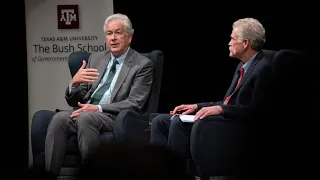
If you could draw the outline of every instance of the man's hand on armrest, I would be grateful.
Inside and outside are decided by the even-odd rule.
[[[208,116],[213,115],[218,115],[223,113],[223,110],[221,106],[217,105],[214,106],[204,107],[199,110],[196,114],[194,120],[202,119]]]

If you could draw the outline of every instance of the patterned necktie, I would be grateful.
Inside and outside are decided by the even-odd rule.
[[[104,94],[109,88],[116,72],[116,66],[118,63],[118,62],[115,58],[113,62],[113,63],[110,69],[109,73],[107,77],[107,79],[103,85],[96,91],[92,98],[90,103],[95,105],[99,104],[100,101]]]
[[[234,90],[233,93],[228,96],[225,100],[223,104],[228,104],[229,101],[231,97],[234,93],[240,83],[242,78],[243,78],[244,74],[244,70],[243,65],[240,69],[240,75],[238,79],[237,85]]]

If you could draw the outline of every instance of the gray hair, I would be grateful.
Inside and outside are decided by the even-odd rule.
[[[243,40],[247,39],[252,49],[257,51],[263,48],[264,45],[266,41],[265,30],[265,29],[261,23],[256,19],[252,18],[242,18],[244,19],[240,19],[234,22],[232,26],[233,29],[236,28],[238,29],[238,33],[237,35],[239,39]]]
[[[117,20],[121,22],[124,26],[124,28],[125,32],[129,35],[132,35],[134,33],[134,29],[132,28],[132,24],[130,20],[127,16],[123,14],[117,13],[118,14],[114,14],[108,17],[105,21],[103,28],[105,35],[107,30],[107,28],[106,30],[107,25],[110,21]]]

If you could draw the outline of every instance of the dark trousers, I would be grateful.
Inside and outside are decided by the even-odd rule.
[[[150,142],[151,146],[158,147],[162,147],[167,148],[172,151],[176,153],[181,157],[183,161],[187,160],[190,156],[190,134],[192,129],[193,123],[185,123],[181,122],[179,118],[176,116],[171,120],[172,115],[168,114],[161,114],[157,116],[152,120],[151,129]]]
[[[60,171],[61,166],[63,165],[65,153],[66,153],[68,140],[72,135],[77,134],[78,144],[81,154],[83,162],[87,159],[88,155],[95,152],[100,143],[100,138],[99,133],[102,132],[113,131],[114,121],[108,114],[99,112],[84,112],[80,114],[77,118],[77,120],[73,120],[70,116],[73,111],[60,111],[53,116],[49,125],[47,131],[45,142],[45,167],[48,172],[58,175]]]

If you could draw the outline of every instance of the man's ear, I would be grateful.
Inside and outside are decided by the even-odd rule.
[[[129,40],[129,44],[131,44],[132,39],[133,35],[131,34],[132,35],[128,35]]]
[[[247,49],[249,46],[249,40],[247,39],[243,41],[244,45],[244,49]]]

